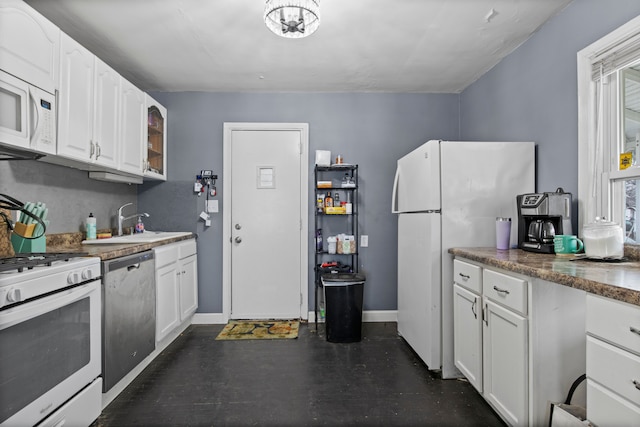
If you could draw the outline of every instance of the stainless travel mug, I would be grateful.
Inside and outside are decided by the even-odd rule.
[[[509,249],[510,245],[511,219],[512,218],[498,217],[496,219],[496,248],[500,250],[505,250]]]

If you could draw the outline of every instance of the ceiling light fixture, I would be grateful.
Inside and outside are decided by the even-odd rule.
[[[264,15],[264,20],[266,25],[273,33],[286,38],[302,38],[311,35],[318,29],[320,22],[319,0],[266,0]]]

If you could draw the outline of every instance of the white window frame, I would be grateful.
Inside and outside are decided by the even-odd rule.
[[[640,15],[599,40],[577,53],[578,91],[578,226],[580,235],[585,223],[592,222],[597,216],[604,217],[620,224],[624,224],[624,181],[628,179],[640,178],[640,166],[633,166],[624,170],[619,170],[619,162],[622,121],[620,110],[618,76],[617,72],[601,79],[603,83],[593,80],[592,73],[593,66],[603,54],[612,55],[628,40],[640,34]],[[602,132],[599,139],[598,132]]]

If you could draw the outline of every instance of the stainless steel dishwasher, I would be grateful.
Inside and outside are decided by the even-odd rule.
[[[103,331],[102,354],[103,393],[110,389],[155,349],[156,296],[154,255],[152,250],[102,262],[103,274]]]

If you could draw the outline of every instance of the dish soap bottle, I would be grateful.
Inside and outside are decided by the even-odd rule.
[[[86,239],[88,240],[92,240],[96,239],[97,234],[97,230],[96,219],[91,212],[89,216],[86,220],[85,226],[86,234]]]
[[[144,224],[141,218],[141,216],[138,216],[137,222],[135,226],[134,232],[137,233],[143,233],[144,231]]]

